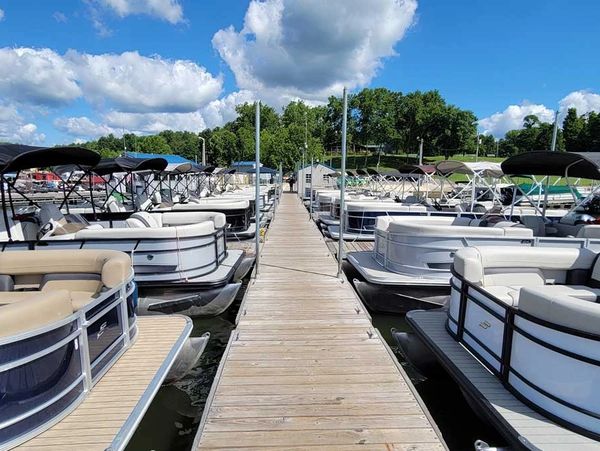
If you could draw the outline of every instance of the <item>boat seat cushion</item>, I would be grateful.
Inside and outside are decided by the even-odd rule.
[[[98,296],[98,292],[82,291],[71,291],[70,294],[72,306],[74,311],[78,311],[94,300]]]
[[[19,293],[19,296],[23,295],[20,302],[13,302],[0,305],[0,338],[7,337],[37,329],[68,317],[73,313],[73,309],[69,293],[65,290],[46,292],[27,292]]]
[[[454,258],[454,270],[469,282],[483,286],[514,285],[544,285],[546,281],[545,273],[558,276],[561,271],[566,278],[569,271],[584,269],[591,267],[596,254],[588,249],[536,247],[487,246],[462,248],[457,251]],[[598,273],[600,277],[600,267]]]
[[[55,274],[100,274],[102,284],[108,288],[113,288],[124,282],[132,274],[131,259],[127,254],[112,250],[80,250],[73,252],[65,250],[44,250],[40,251],[13,251],[0,253],[0,274],[6,274],[14,276],[50,275]]]
[[[154,214],[146,212],[136,212],[131,215],[127,220],[128,225],[131,227],[139,227],[140,222],[143,228],[144,227],[152,228],[157,227],[162,227],[162,221],[161,214]],[[135,221],[131,223],[130,219]]]
[[[101,276],[100,274],[92,273],[63,273],[59,274],[44,274],[40,283],[40,291],[47,291],[66,290],[70,292],[77,291],[89,292],[93,294],[98,293],[103,287]]]
[[[14,288],[14,279],[11,275],[5,274],[0,274],[0,292],[9,292],[13,290]]]
[[[524,312],[529,314],[536,318],[547,321],[554,324],[567,327],[576,330],[600,335],[600,303],[587,301],[568,295],[562,295],[559,290],[554,292],[546,287],[540,289],[537,287],[525,287],[521,289],[519,300],[519,309]]]
[[[505,304],[509,306],[517,306],[519,297],[520,286],[487,286],[482,289]]]

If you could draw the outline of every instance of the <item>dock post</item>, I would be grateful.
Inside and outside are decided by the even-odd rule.
[[[256,101],[255,126],[255,220],[256,224],[255,231],[255,278],[258,274],[259,270],[260,248],[260,225],[261,221],[260,206],[260,134],[260,101]]]
[[[343,94],[343,108],[342,131],[342,147],[341,163],[340,200],[340,221],[339,234],[338,264],[338,271],[337,276],[341,278],[342,272],[343,251],[344,241],[343,235],[344,223],[344,208],[345,186],[346,167],[347,125],[347,91],[344,87]]]

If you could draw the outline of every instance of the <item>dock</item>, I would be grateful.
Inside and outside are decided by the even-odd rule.
[[[239,313],[237,327],[232,333],[210,392],[193,449],[297,449],[342,450],[350,449],[415,450],[447,449],[444,441],[414,387],[377,330],[373,327],[368,313],[345,278],[337,278],[337,263],[316,226],[309,218],[306,210],[294,194],[284,194],[262,248],[258,275],[250,284]]]
[[[192,324],[190,319],[177,315],[170,316],[150,316],[137,318],[138,334],[135,342],[93,388],[86,398],[75,410],[49,429],[16,448],[20,451],[63,451],[74,450],[98,451],[123,449],[133,434],[172,365],[176,356],[191,332]]]

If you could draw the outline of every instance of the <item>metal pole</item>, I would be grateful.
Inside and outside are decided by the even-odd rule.
[[[313,217],[313,191],[312,187],[313,183],[313,172],[314,160],[314,156],[311,156],[311,168],[310,172],[311,176],[310,189],[310,198],[309,203],[310,201],[309,209],[310,219],[314,218]]]
[[[260,166],[260,101],[256,101],[255,124],[255,220],[256,224],[255,237],[255,262],[256,268],[255,273],[255,277],[258,276],[259,269],[260,245]]]
[[[205,142],[205,138],[201,136],[198,137],[202,140],[202,165],[205,166],[206,164]],[[197,153],[195,157],[195,162],[198,163]]]
[[[480,136],[481,135],[477,134],[476,140],[476,154],[475,159],[477,163],[478,160],[479,149],[480,143]]]
[[[424,139],[422,138],[420,138],[419,154],[419,158],[418,162],[420,166],[421,165],[423,164],[423,151]]]
[[[556,147],[558,130],[558,118],[559,112],[558,109],[555,113],[555,119],[554,123],[552,140],[551,145],[551,150],[552,152],[556,151]],[[546,176],[544,195],[543,215],[545,218],[548,204],[548,194],[550,181],[550,177]]]
[[[338,272],[337,276],[341,278],[342,272],[343,251],[344,241],[343,235],[344,223],[344,198],[346,169],[346,165],[347,137],[346,135],[347,131],[347,91],[344,87],[343,94],[343,110],[342,133],[341,165],[340,196],[340,223],[339,232],[338,267]]]

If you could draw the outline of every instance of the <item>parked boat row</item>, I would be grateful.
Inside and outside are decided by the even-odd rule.
[[[530,180],[542,181],[542,191],[523,189],[511,191],[512,202],[500,212],[488,211],[482,215],[407,214],[409,213],[374,215],[374,251],[347,253],[347,272],[354,275],[354,286],[370,310],[404,314],[414,333],[392,331],[404,355],[424,375],[436,375],[442,367],[459,385],[471,407],[496,427],[510,446],[516,449],[595,449],[600,447],[600,412],[596,382],[600,376],[600,359],[595,348],[600,338],[598,326],[600,290],[600,270],[597,263],[600,252],[600,196],[597,189],[600,178],[600,157],[592,153],[531,152],[509,158],[501,164],[501,173],[514,181],[526,174]],[[569,193],[573,207],[562,215],[550,209],[551,184]],[[569,182],[586,179],[590,185],[586,190],[576,190]],[[495,449],[479,440],[475,449]],[[364,200],[353,200],[350,193],[349,207]],[[385,205],[388,201],[372,200],[373,204]],[[565,185],[555,184],[559,178]]]
[[[266,225],[277,194],[275,187],[265,186],[261,202],[256,207],[249,188],[233,184],[227,176],[219,179],[193,165],[169,170],[164,159],[121,158],[101,161],[97,153],[78,147],[47,148],[0,144],[0,175],[3,179],[0,272],[0,451],[24,444],[33,447],[85,447],[92,443],[103,449],[124,449],[160,386],[182,379],[198,361],[209,339],[208,333],[193,338],[191,317],[219,315],[231,305],[254,259],[226,245],[229,230],[236,234],[253,215],[258,219],[252,230]],[[106,177],[105,196],[98,201],[93,194],[70,203],[77,181],[64,191],[61,203],[39,202],[17,186],[18,172],[34,167],[48,167],[64,178]],[[29,202],[25,207],[12,203],[14,191]],[[90,415],[91,410],[102,416],[103,432],[97,435],[96,414]],[[10,180],[3,175],[17,173]]]

